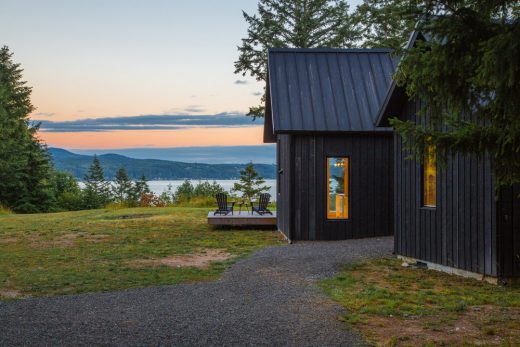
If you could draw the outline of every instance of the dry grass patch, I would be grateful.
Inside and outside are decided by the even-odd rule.
[[[12,289],[0,289],[0,298],[5,299],[15,299],[21,297],[22,295],[20,291]]]
[[[14,243],[18,242],[18,239],[14,237],[3,237],[5,238],[0,238],[0,244],[7,244]]]
[[[92,235],[88,235],[84,237],[85,241],[92,243],[102,243],[108,241],[111,237],[111,235],[103,234],[96,234]]]
[[[228,253],[223,249],[206,249],[204,250],[200,250],[190,254],[182,255],[177,255],[156,259],[140,259],[129,262],[130,266],[135,267],[160,266],[162,265],[174,268],[185,267],[192,267],[204,269],[209,267],[213,261],[223,261],[233,258],[232,254]]]
[[[58,235],[50,239],[44,235],[36,234],[31,234],[25,237],[26,241],[31,248],[38,249],[61,248],[72,248],[76,246],[76,242],[78,235],[74,233],[68,233],[64,234]]]
[[[435,346],[498,345],[503,346],[516,345],[520,338],[520,289],[497,286],[474,280],[425,269],[403,268],[400,261],[392,259],[381,259],[357,264],[348,267],[336,278],[323,281],[322,286],[329,295],[344,306],[348,313],[341,318],[354,329],[363,334],[369,343],[378,346]]]

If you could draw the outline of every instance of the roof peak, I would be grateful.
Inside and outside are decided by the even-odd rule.
[[[394,50],[387,48],[270,48],[268,53],[390,53]]]

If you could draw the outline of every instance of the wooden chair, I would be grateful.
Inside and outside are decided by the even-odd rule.
[[[228,215],[230,212],[233,216],[233,209],[235,202],[232,202],[228,203],[227,200],[227,194],[223,193],[217,193],[215,197],[217,202],[217,209],[214,213],[214,215],[220,214],[221,215]]]
[[[267,193],[262,193],[259,198],[258,205],[259,206],[255,206],[253,202],[251,202],[252,213],[256,212],[260,215],[268,214],[272,215],[272,212],[268,209],[268,205],[270,200],[271,195]]]

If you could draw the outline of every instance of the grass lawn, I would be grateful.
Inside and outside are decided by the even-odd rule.
[[[174,208],[142,208],[111,210],[97,210],[48,214],[22,215],[0,215],[0,299],[20,298],[26,296],[47,296],[88,292],[94,292],[215,279],[236,259],[262,247],[281,243],[281,237],[277,232],[254,230],[219,230],[208,226],[206,220],[208,208]],[[228,259],[210,262],[207,266],[190,266],[191,257],[207,254],[225,255]],[[179,260],[184,261],[187,265],[178,265]]]
[[[354,329],[363,334],[369,343],[380,346],[436,346],[440,345],[455,346],[487,345],[520,346],[520,289],[493,285],[475,280],[463,278],[435,271],[401,267],[401,261],[393,259],[381,259],[361,263],[346,267],[338,277],[320,282],[328,295],[345,307],[348,313],[342,319]]]

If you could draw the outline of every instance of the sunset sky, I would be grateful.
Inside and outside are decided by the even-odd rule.
[[[166,147],[223,145],[242,145],[261,144],[261,121],[253,123],[243,115],[249,106],[258,104],[263,85],[251,78],[234,74],[233,62],[237,59],[237,46],[247,29],[241,10],[252,13],[256,10],[257,0],[145,0],[0,0],[0,45],[7,45],[14,54],[14,60],[22,65],[25,80],[33,87],[32,101],[36,109],[31,119],[44,121],[40,135],[49,145],[70,149],[99,148]],[[163,118],[135,116],[163,116]]]

